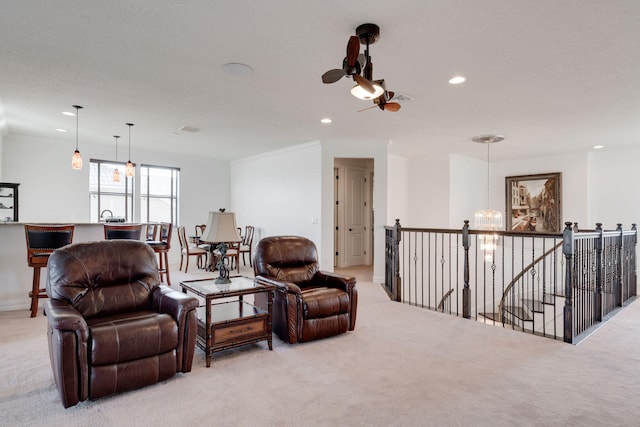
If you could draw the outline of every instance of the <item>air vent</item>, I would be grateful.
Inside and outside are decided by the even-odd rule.
[[[395,92],[393,97],[393,101],[412,101],[415,99],[403,93],[397,92]]]
[[[179,130],[183,132],[189,132],[194,133],[199,132],[199,129],[195,127],[189,126],[184,126],[179,129]]]

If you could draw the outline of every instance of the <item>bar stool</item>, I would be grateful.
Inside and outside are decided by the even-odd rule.
[[[108,224],[104,224],[104,236],[106,240],[119,239],[127,239],[140,240],[141,237],[142,225],[138,224],[116,225]]]
[[[25,229],[28,266],[33,268],[33,277],[32,290],[28,293],[31,300],[31,317],[36,317],[38,309],[38,300],[41,298],[47,298],[46,289],[40,287],[40,268],[47,267],[49,256],[54,250],[72,243],[74,230],[74,225],[63,225],[59,226],[47,225],[40,225],[24,224]]]
[[[160,231],[159,240],[146,242],[158,255],[158,271],[160,276],[160,280],[163,281],[163,276],[166,276],[166,281],[167,285],[171,286],[169,270],[169,264],[168,255],[170,248],[170,244],[172,232],[172,223],[160,223]]]

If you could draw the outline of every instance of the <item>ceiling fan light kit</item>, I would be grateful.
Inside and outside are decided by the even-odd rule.
[[[387,92],[384,83],[384,79],[378,80],[373,80],[373,67],[369,51],[369,46],[377,42],[380,36],[380,30],[377,24],[367,23],[361,25],[356,28],[356,35],[350,37],[347,45],[346,56],[343,61],[342,68],[329,70],[322,75],[322,79],[323,83],[328,84],[336,82],[345,76],[352,77],[356,84],[351,90],[351,94],[358,99],[367,100],[372,100],[381,110],[392,111],[394,112],[400,110],[400,104],[393,102],[389,102],[393,97],[393,92]],[[360,54],[360,44],[365,44],[365,49],[364,54]]]

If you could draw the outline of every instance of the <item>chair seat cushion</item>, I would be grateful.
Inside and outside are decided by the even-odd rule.
[[[339,289],[322,287],[315,287],[311,288],[302,288],[303,317],[307,319],[314,318],[320,318],[342,314],[349,312],[349,298],[347,293]]]
[[[167,249],[168,245],[166,241],[146,241],[145,243],[152,247],[154,250],[158,250]]]
[[[119,363],[143,358],[164,353],[176,348],[178,343],[178,330],[176,321],[169,315],[150,311],[136,311],[138,312],[127,313],[89,319],[87,322],[90,329],[89,354],[91,365],[96,366]]]

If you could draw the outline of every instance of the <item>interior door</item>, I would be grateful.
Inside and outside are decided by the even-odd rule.
[[[345,262],[345,266],[362,265],[366,263],[366,220],[367,210],[366,201],[367,197],[366,188],[366,170],[363,168],[348,166],[346,170],[346,190],[348,202],[346,205],[346,219],[345,223],[346,229]]]

